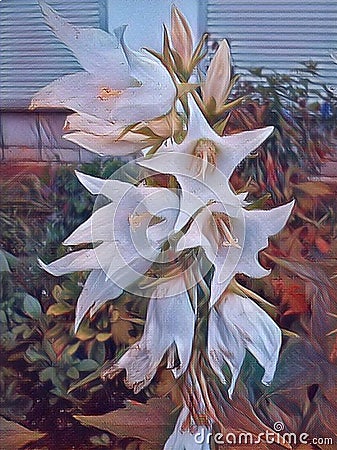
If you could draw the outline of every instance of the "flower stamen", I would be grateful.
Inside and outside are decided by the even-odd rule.
[[[241,248],[238,242],[238,238],[233,237],[231,230],[230,231],[231,226],[230,219],[225,213],[220,212],[218,213],[213,213],[213,217],[218,231],[220,236],[220,240],[219,244],[225,247],[232,246],[236,248]]]
[[[193,155],[201,159],[201,166],[197,176],[201,175],[204,180],[206,171],[209,164],[216,166],[216,158],[217,150],[214,142],[208,139],[199,139],[193,151]]]
[[[113,97],[119,97],[122,93],[122,91],[120,90],[109,88],[111,87],[103,86],[105,87],[101,87],[98,95],[97,96],[98,99],[104,101],[106,101]]]

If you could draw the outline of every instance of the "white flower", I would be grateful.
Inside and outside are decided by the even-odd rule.
[[[190,429],[185,429],[184,423],[188,418],[190,414],[189,410],[185,405],[181,411],[176,423],[174,430],[164,446],[164,450],[209,450],[210,448],[208,434],[209,436],[210,430],[206,427],[200,427],[194,426],[194,433],[191,432]]]
[[[103,377],[112,378],[119,372],[124,369],[126,370],[126,385],[137,393],[151,382],[164,355],[168,353],[167,365],[176,378],[182,375],[186,370],[190,360],[194,335],[195,315],[190,299],[185,286],[184,277],[180,276],[167,281],[163,280],[161,284],[155,288],[148,305],[146,320],[142,338],[128,349],[115,365],[103,372]]]
[[[160,253],[162,244],[172,231],[177,214],[178,204],[178,198],[173,192],[164,188],[152,188],[141,185],[137,187],[130,184],[116,180],[105,180],[78,173],[78,178],[91,193],[97,195],[102,193],[110,202],[93,213],[91,217],[81,225],[64,241],[65,245],[76,245],[86,243],[93,243],[96,247],[87,249],[75,251],[47,265],[41,262],[41,266],[50,273],[57,276],[77,271],[92,271],[89,276],[78,300],[76,311],[75,326],[76,330],[84,316],[90,309],[92,315],[106,300],[118,297],[126,287],[136,280],[149,269]],[[161,222],[154,224],[150,223],[154,217],[160,218]]]
[[[218,205],[213,205],[202,210],[196,217],[188,230],[178,243],[177,250],[201,246],[205,251],[207,257],[214,265],[215,269],[211,284],[211,292],[210,305],[213,306],[220,297],[233,277],[239,273],[255,278],[259,278],[268,275],[270,271],[261,266],[258,259],[259,251],[268,246],[268,237],[276,234],[284,227],[295,203],[291,202],[285,205],[269,210],[247,210],[242,207],[240,213],[233,217],[229,217],[226,209],[221,210]],[[216,211],[212,212],[213,206],[215,206]]]
[[[229,185],[229,178],[236,166],[251,152],[264,142],[273,130],[273,126],[221,137],[210,127],[191,95],[189,95],[189,104],[190,112],[187,135],[181,144],[172,143],[164,146],[150,159],[138,163],[144,167],[163,173],[175,175],[181,187],[181,213],[175,228],[181,229],[193,214],[202,206],[213,200],[216,195],[220,196],[222,204],[237,208],[240,204],[243,196],[235,196]],[[191,193],[196,199],[200,199],[201,203],[197,205],[196,201],[191,205]]]
[[[149,120],[167,113],[172,108],[176,93],[176,89],[171,77],[163,65],[146,51],[138,52],[132,51],[126,46],[123,36],[126,27],[117,28],[111,35],[100,29],[76,27],[67,22],[42,0],[40,0],[40,5],[47,23],[56,35],[73,53],[85,71],[65,76],[51,83],[36,94],[31,103],[31,108],[64,107],[85,115],[91,116],[93,121],[102,120],[103,133],[88,132],[82,129],[68,139],[87,147],[91,150],[109,154],[124,154],[139,150],[139,146],[135,146],[126,151],[125,146],[119,150],[117,145],[112,149],[105,151],[106,145],[111,141],[113,146],[118,136],[116,132],[119,127],[126,126],[138,121]]]
[[[208,346],[208,350],[210,362],[213,369],[223,383],[226,383],[222,370],[224,363],[227,363],[232,373],[232,378],[228,392],[231,397],[245,357],[246,350],[250,351],[265,370],[262,380],[263,384],[270,384],[273,378],[275,372],[282,340],[281,331],[272,319],[258,306],[248,298],[244,298],[236,294],[228,293],[217,304],[210,312],[209,323]]]
[[[85,148],[102,156],[113,155],[122,156],[138,152],[151,145],[151,141],[147,136],[129,131],[125,133],[125,124],[119,123],[114,123],[83,113],[77,114],[68,115],[64,128],[67,134],[63,135],[64,139],[75,143]]]
[[[177,251],[198,246],[203,247],[209,260],[215,265],[215,271],[211,286],[211,306],[217,301],[235,273],[243,273],[252,277],[261,277],[270,273],[258,263],[258,252],[268,245],[268,237],[278,233],[286,224],[293,206],[293,202],[267,211],[252,211],[245,209],[244,194],[236,195],[230,186],[229,177],[238,163],[251,151],[263,142],[273,129],[272,127],[239,133],[231,136],[220,137],[210,127],[192,98],[190,96],[190,117],[187,136],[181,144],[172,144],[170,152],[157,154],[150,159],[139,162],[141,166],[163,173],[168,173],[175,176],[181,188],[180,211],[175,226],[175,231],[179,232],[187,224],[192,221],[188,230],[184,234],[178,244]]]

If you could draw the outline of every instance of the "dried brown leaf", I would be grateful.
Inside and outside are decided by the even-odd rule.
[[[44,437],[45,435],[44,433],[40,433],[36,431],[32,431],[13,421],[9,421],[2,417],[0,417],[0,446],[1,450],[10,450],[19,449],[27,444],[38,440]]]
[[[108,432],[121,438],[137,438],[152,443],[163,444],[171,433],[174,426],[176,417],[171,413],[174,408],[174,404],[167,398],[154,398],[149,400],[146,404],[135,403],[130,401],[125,409],[121,409],[97,416],[84,416],[76,415],[73,417],[84,425],[94,427]]]

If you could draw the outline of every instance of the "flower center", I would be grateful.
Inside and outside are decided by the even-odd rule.
[[[193,151],[193,155],[201,159],[201,166],[199,171],[197,175],[199,176],[201,173],[203,180],[209,163],[214,166],[216,165],[216,158],[217,150],[214,142],[208,139],[199,139]]]
[[[132,231],[135,232],[144,222],[146,220],[148,224],[149,224],[153,216],[148,212],[143,212],[145,213],[136,213],[130,214],[128,220]]]
[[[216,226],[220,236],[220,240],[219,244],[225,247],[230,246],[237,247],[235,248],[240,248],[240,245],[238,243],[238,239],[233,236],[231,229],[231,224],[229,216],[224,213],[220,212],[213,212],[213,216]]]
[[[113,89],[109,87],[105,86],[104,86],[102,87],[101,87],[98,95],[97,96],[98,99],[104,101],[106,101],[113,97],[119,97],[122,93],[122,91],[120,90]]]

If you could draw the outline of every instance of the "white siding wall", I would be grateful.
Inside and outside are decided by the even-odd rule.
[[[328,84],[337,84],[337,70],[329,56],[332,50],[337,50],[337,0],[208,0],[207,11],[207,30],[210,34],[210,49],[215,41],[219,41],[224,38],[228,38],[231,45],[235,66],[238,72],[244,72],[244,68],[255,67],[262,67],[282,72],[286,72],[298,67],[300,62],[312,60],[318,63],[318,68],[323,76],[322,81]]]

